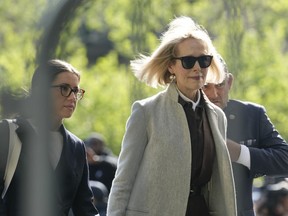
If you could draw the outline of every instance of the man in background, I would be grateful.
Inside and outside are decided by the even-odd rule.
[[[264,107],[255,103],[239,101],[240,100],[229,100],[229,94],[233,81],[233,75],[229,72],[226,64],[223,59],[219,56],[223,65],[226,75],[224,81],[218,84],[207,83],[203,89],[208,98],[216,105],[222,108],[227,118],[228,125],[227,132],[227,144],[233,167],[233,173],[235,182],[237,203],[238,216],[254,216],[252,195],[253,179],[265,175],[288,175],[288,147],[286,142],[280,135],[270,120]]]
[[[90,180],[97,181],[98,181],[104,184],[109,192],[114,178],[117,167],[117,162],[118,158],[113,154],[111,150],[107,147],[105,139],[101,134],[94,132],[89,135],[89,136],[85,141],[88,161],[89,169],[89,176]]]

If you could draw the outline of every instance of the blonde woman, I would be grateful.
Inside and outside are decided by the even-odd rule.
[[[222,69],[214,47],[208,34],[189,17],[180,17],[172,20],[167,31],[163,34],[160,44],[151,56],[142,56],[131,62],[132,69],[138,79],[153,87],[166,86],[165,90],[151,97],[135,102],[132,107],[132,112],[127,122],[125,134],[123,140],[116,173],[108,203],[108,216],[185,216],[203,215],[232,216],[236,215],[234,184],[229,156],[225,143],[226,135],[226,120],[222,111],[207,100],[201,89],[206,81],[223,79]]]

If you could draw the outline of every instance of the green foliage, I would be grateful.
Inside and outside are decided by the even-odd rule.
[[[31,69],[34,67],[33,62],[35,55],[35,48],[33,42],[35,37],[39,35],[36,27],[37,19],[40,15],[41,8],[36,7],[39,5],[35,0],[30,1],[29,3],[24,1],[13,1],[3,0],[0,4],[0,20],[1,24],[0,35],[0,49],[1,47],[0,56],[0,80],[1,78],[0,88],[7,86],[11,86],[13,89],[20,85],[27,85],[30,81]],[[30,7],[29,10],[22,10],[27,7],[28,4],[35,5],[35,7]],[[43,10],[43,3],[42,5],[42,12]]]
[[[226,0],[221,1],[201,0],[116,0],[111,1],[103,0],[90,0],[85,2],[66,26],[62,30],[59,43],[54,56],[66,60],[71,63],[82,72],[81,87],[87,90],[84,99],[79,102],[77,110],[71,119],[66,120],[66,126],[77,135],[84,139],[93,131],[101,132],[106,138],[109,146],[118,155],[121,141],[125,130],[126,121],[130,114],[131,105],[135,100],[150,96],[162,89],[152,89],[139,82],[133,75],[129,68],[129,61],[139,53],[150,54],[158,44],[159,37],[170,20],[177,16],[185,15],[190,16],[207,29],[218,51],[222,54],[235,78],[231,97],[263,104],[266,108],[271,119],[284,138],[288,139],[288,133],[285,127],[287,119],[288,102],[285,95],[288,91],[286,71],[288,67],[287,55],[288,47],[288,31],[287,14],[288,4],[285,0],[270,2],[257,0],[253,1],[243,0],[244,1]],[[53,13],[47,9],[59,2],[55,0],[49,2],[42,0],[2,0],[0,4],[0,20],[1,24],[0,35],[0,90],[6,87],[16,90],[21,87],[29,88],[32,73],[35,67],[36,51],[43,27]],[[87,57],[87,50],[100,52],[102,40],[97,46],[84,46],[83,37],[88,33],[93,33],[86,40],[92,40],[106,38],[112,45],[108,48],[91,63]]]
[[[86,90],[85,97],[79,103],[77,111],[71,120],[67,121],[67,125],[76,133],[84,138],[88,136],[91,132],[96,131],[104,134],[110,147],[119,152],[120,143],[125,129],[125,122],[128,117],[130,108],[129,100],[127,92],[127,86],[129,86],[129,78],[127,74],[125,66],[119,67],[117,61],[117,56],[115,52],[112,52],[104,58],[99,59],[98,65],[87,69],[82,73],[81,87]]]

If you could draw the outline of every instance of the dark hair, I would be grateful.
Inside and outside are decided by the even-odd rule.
[[[45,89],[47,89],[55,79],[57,75],[63,72],[70,72],[76,75],[80,79],[80,72],[76,69],[70,64],[65,61],[57,59],[48,60],[44,65],[38,66],[33,75],[32,80],[30,91],[25,90],[21,88],[16,92],[10,88],[4,89],[1,91],[0,98],[1,114],[6,118],[12,118],[18,116],[30,117],[34,112],[37,108],[40,100],[44,94],[48,93]]]
[[[51,59],[53,60],[49,60],[46,64],[42,66],[38,66],[38,68],[36,69],[32,78],[31,88],[30,92],[32,95],[38,92],[39,88],[42,84],[43,80],[47,82],[48,80],[48,84],[52,83],[57,75],[63,72],[69,72],[73,73],[79,77],[80,80],[80,73],[70,64],[62,60],[56,59]]]
[[[46,99],[49,93],[48,89],[58,74],[65,72],[69,72],[74,74],[80,79],[80,72],[77,70],[70,64],[65,61],[57,59],[50,59],[46,63],[42,65],[40,64],[35,71],[32,78],[31,87],[28,95],[23,103],[23,109],[18,113],[22,116],[27,117],[31,117],[31,115],[36,115],[34,114],[38,112],[39,102],[42,107],[42,102]],[[49,108],[48,109],[49,112]]]

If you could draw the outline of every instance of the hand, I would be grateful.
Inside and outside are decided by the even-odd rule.
[[[238,160],[240,155],[241,149],[241,145],[232,140],[228,139],[226,141],[227,146],[230,156],[231,161],[234,162]]]

